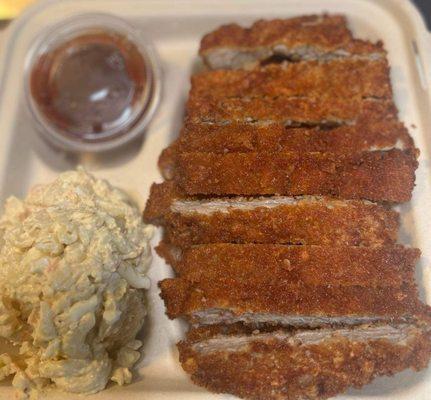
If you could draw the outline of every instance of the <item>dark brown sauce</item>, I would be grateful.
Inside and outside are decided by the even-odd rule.
[[[125,37],[112,32],[95,32],[81,35],[42,55],[36,62],[31,72],[30,83],[31,93],[39,109],[50,122],[67,133],[80,136],[101,134],[119,127],[125,127],[133,121],[128,121],[134,109],[142,100],[147,82],[145,61],[136,46]]]

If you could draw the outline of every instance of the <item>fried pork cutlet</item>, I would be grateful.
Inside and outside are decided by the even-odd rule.
[[[302,17],[287,19],[261,20],[256,22],[249,28],[243,28],[236,24],[225,25],[203,37],[199,52],[205,63],[212,69],[235,69],[252,67],[259,63],[276,61],[282,59],[295,61],[302,60],[330,60],[336,58],[354,57],[359,58],[373,59],[385,57],[385,53],[381,41],[375,44],[360,40],[353,39],[352,35],[347,26],[345,17],[338,15],[312,15]]]
[[[267,66],[249,71],[241,70],[220,70],[204,72],[191,77],[192,86],[189,96],[196,99],[205,98],[210,94],[213,99],[223,99],[231,97],[290,96],[297,96],[314,97],[319,96],[348,98],[354,96],[365,98],[392,98],[392,93],[389,74],[389,67],[386,59],[371,60],[363,59],[341,59],[323,63],[315,61],[295,63],[287,63]]]
[[[177,199],[184,199],[188,196],[181,190],[177,186],[173,181],[168,181],[161,183],[152,183],[150,190],[150,194],[147,200],[143,214],[144,222],[155,225],[163,225],[166,214],[170,212],[170,208],[173,201]]]
[[[401,288],[389,287],[372,288],[361,286],[320,286],[300,284],[291,284],[287,282],[273,282],[268,286],[255,282],[239,284],[229,277],[216,281],[192,281],[184,277],[172,279],[166,279],[160,282],[161,295],[165,302],[168,317],[172,319],[180,317],[186,318],[192,325],[229,324],[239,322],[258,327],[264,325],[306,327],[316,327],[330,325],[340,325],[347,326],[380,321],[409,321],[415,313],[425,311],[424,305],[418,301],[416,287],[406,286]]]
[[[351,125],[355,124],[356,120],[371,112],[375,114],[381,112],[382,118],[394,118],[398,115],[396,108],[391,100],[385,100],[363,99],[359,97],[344,98],[334,97],[296,97],[284,96],[270,97],[266,96],[258,97],[236,97],[221,99],[214,99],[209,92],[208,96],[197,98],[190,97],[187,103],[186,110],[187,116],[191,122],[220,123],[227,123],[231,122],[252,123],[259,122],[269,123],[274,122],[290,126],[324,126]]]
[[[332,275],[329,280],[322,278],[318,284],[319,277],[315,278],[312,285],[291,278],[291,274],[281,272],[275,276],[262,267],[260,273],[249,277],[230,271],[223,275],[213,273],[210,278],[200,274],[186,274],[179,278],[162,280],[159,284],[169,318],[185,317],[191,324],[206,325],[225,323],[229,324],[239,322],[255,325],[300,326],[313,327],[329,324],[352,325],[377,321],[400,320],[410,319],[412,315],[423,312],[426,308],[418,299],[417,289],[414,282],[406,282],[401,286],[384,283],[378,287],[372,287],[366,281],[359,285],[355,284],[359,279],[344,280],[343,285],[335,285],[342,280]],[[286,263],[287,270],[290,263]]]
[[[390,244],[396,242],[398,227],[398,215],[395,211],[367,201],[355,200],[339,200],[330,198],[307,196],[295,198],[280,196],[244,198],[217,198],[200,200],[188,199],[173,200],[168,211],[164,217],[165,234],[169,242],[181,247],[187,247],[195,244],[210,243],[267,243],[317,245],[348,245],[361,246]]]
[[[303,153],[308,152],[327,152],[347,154],[369,151],[397,149],[404,150],[414,150],[414,143],[405,126],[395,118],[384,118],[385,114],[370,110],[363,117],[359,117],[353,125],[344,125],[332,127],[301,127],[297,128],[287,127],[280,123],[243,123],[233,122],[225,124],[212,124],[197,122],[186,122],[177,140],[162,152],[159,158],[159,167],[165,179],[172,179],[176,165],[177,154],[183,152],[203,152],[224,154],[230,152],[283,152],[287,151]]]
[[[414,148],[414,144],[404,124],[395,119],[374,120],[370,118],[352,125],[343,125],[327,129],[319,127],[301,127],[297,128],[287,127],[280,123],[258,124],[237,123],[223,124],[211,124],[186,122],[174,146],[176,152],[212,152],[216,153],[239,152],[275,152],[280,151],[353,153],[365,151],[386,150],[397,148],[404,150]]]
[[[276,194],[289,196],[306,195],[325,195],[349,199],[366,199],[374,201],[403,202],[410,200],[414,185],[417,162],[415,155],[396,149],[386,151],[378,151],[349,155],[343,155],[332,153],[297,153],[289,152],[267,153],[232,153],[224,154],[202,153],[182,153],[177,155],[177,166],[175,170],[175,182],[189,195],[272,195]]]
[[[144,213],[144,220],[148,223],[165,226],[167,235],[171,243],[184,247],[194,244],[220,242],[251,243],[277,243],[335,245],[380,245],[391,244],[396,241],[398,226],[398,213],[380,205],[366,201],[352,200],[339,200],[327,198],[306,196],[298,198],[278,196],[250,198],[215,198],[205,199],[189,198],[178,190],[174,183],[171,181],[152,185]]]
[[[190,374],[193,382],[214,392],[230,393],[246,399],[261,400],[271,399],[282,400],[297,400],[301,399],[322,400],[344,392],[348,387],[358,388],[372,381],[375,377],[393,374],[409,368],[420,370],[426,367],[431,355],[431,339],[429,323],[409,324],[405,323],[365,325],[350,328],[343,327],[312,330],[276,330],[269,332],[251,332],[240,328],[234,329],[224,326],[191,329],[186,339],[178,344],[180,360],[185,371]]]
[[[346,286],[365,285],[369,287],[401,287],[405,283],[414,283],[415,265],[420,255],[420,250],[397,245],[368,247],[348,246],[301,246],[266,244],[235,244],[219,243],[207,245],[197,245],[184,250],[180,258],[173,266],[176,272],[192,281],[196,279],[219,280],[226,276],[248,284],[262,280],[279,280],[291,283],[303,283],[307,285],[321,285],[325,283],[336,286]]]

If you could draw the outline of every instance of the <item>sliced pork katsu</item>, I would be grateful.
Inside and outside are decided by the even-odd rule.
[[[188,279],[218,279],[228,276],[232,279],[250,282],[258,280],[263,276],[266,281],[271,274],[273,280],[284,280],[290,283],[303,283],[307,285],[321,285],[326,281],[328,285],[341,286],[349,286],[362,285],[369,287],[400,287],[407,283],[413,284],[414,280],[415,265],[419,258],[421,252],[417,249],[396,245],[367,247],[349,246],[300,246],[268,244],[219,244],[198,245],[185,249],[173,266],[176,272],[183,276],[187,275]]]
[[[322,280],[322,285],[310,285],[302,283],[293,283],[287,279],[276,280],[262,269],[262,274],[254,279],[240,278],[230,273],[223,277],[207,279],[203,277],[183,277],[163,280],[159,284],[169,318],[182,317],[194,325],[230,324],[238,322],[257,326],[264,325],[307,327],[316,327],[326,325],[356,325],[360,323],[370,323],[380,321],[402,321],[409,320],[417,313],[425,311],[425,306],[420,303],[415,285],[407,284],[400,287],[392,286],[372,287],[364,285],[353,285],[336,286]]]
[[[252,400],[324,400],[351,387],[361,387],[379,376],[391,375],[408,368],[425,369],[431,356],[431,308],[420,301],[414,275],[420,251],[397,243],[400,216],[390,206],[411,200],[419,154],[394,104],[386,53],[381,42],[374,43],[353,38],[344,16],[321,14],[287,19],[261,20],[246,28],[230,23],[204,36],[199,53],[208,68],[193,75],[183,127],[177,140],[164,150],[158,161],[165,183],[152,185],[143,220],[164,227],[164,236],[155,251],[173,267],[176,277],[158,282],[168,318],[184,318],[191,326],[186,338],[178,344],[181,365],[195,383],[217,393],[227,393]]]
[[[235,245],[221,245],[199,246],[186,251],[175,265],[182,277],[160,281],[161,295],[165,302],[167,313],[170,318],[184,317],[194,324],[209,325],[223,323],[230,324],[238,322],[254,325],[307,326],[314,327],[329,324],[351,325],[391,320],[409,320],[414,315],[425,312],[426,308],[418,299],[413,276],[414,266],[419,254],[417,250],[395,246],[384,248],[330,248],[319,246]]]
[[[213,124],[186,122],[174,146],[178,152],[212,152],[216,153],[237,152],[274,152],[278,151],[354,153],[364,151],[387,150],[394,148],[403,150],[414,149],[414,143],[405,126],[395,118],[378,120],[369,116],[352,125],[344,125],[330,128],[318,127],[307,127],[297,128],[287,127],[280,123],[256,124],[241,123]]]
[[[330,127],[340,125],[353,125],[360,118],[369,113],[381,112],[382,118],[395,118],[397,114],[397,109],[391,100],[385,100],[363,99],[359,97],[342,98],[336,97],[297,97],[283,96],[271,97],[267,96],[255,97],[234,97],[222,99],[214,99],[210,95],[206,98],[189,98],[186,109],[187,116],[192,122],[221,123],[237,122],[244,123],[254,123],[258,121],[262,123],[269,123],[273,122],[295,127],[300,126],[323,126]]]
[[[222,325],[191,329],[185,340],[179,343],[180,361],[185,371],[190,374],[193,382],[215,392],[230,393],[243,398],[258,400],[272,399],[276,400],[319,399],[326,399],[343,392],[349,387],[360,387],[370,382],[376,377],[394,374],[405,369],[421,370],[426,367],[431,354],[430,323],[391,323],[357,326],[352,328],[344,327],[310,330],[293,330],[253,331],[243,327],[229,327]]]
[[[144,221],[147,223],[157,225],[164,225],[165,216],[169,213],[172,202],[178,199],[186,199],[187,195],[172,181],[166,181],[162,183],[152,183],[150,190],[150,194],[147,200],[143,215]]]
[[[277,243],[335,245],[353,245],[357,246],[393,244],[396,240],[398,229],[398,213],[388,208],[368,201],[348,200],[340,200],[329,198],[307,196],[296,198],[278,196],[247,198],[240,197],[199,199],[195,197],[188,197],[176,187],[173,181],[152,185],[144,214],[144,220],[149,223],[165,226],[165,232],[173,244],[184,247],[194,244],[223,242],[244,243]]]
[[[296,61],[301,60],[330,60],[336,58],[352,57],[370,59],[382,58],[386,55],[381,42],[375,44],[366,41],[354,39],[347,26],[345,17],[338,15],[314,15],[288,19],[261,20],[256,22],[249,28],[244,28],[236,24],[224,25],[203,37],[199,52],[205,63],[212,69],[226,69],[249,68],[265,62],[276,62],[280,60]]]
[[[415,155],[396,149],[386,151],[367,152],[353,155],[341,155],[333,153],[295,153],[289,152],[267,153],[230,153],[226,154],[192,153],[182,153],[178,155],[175,173],[175,180],[183,191],[190,195],[272,195],[276,194],[292,196],[303,195],[325,195],[349,199],[363,199],[398,203],[410,200],[414,185],[417,162]]]
[[[244,70],[217,70],[200,73],[192,76],[191,80],[192,86],[189,94],[190,98],[199,99],[211,98],[220,100],[231,97],[290,96],[314,97],[318,96],[347,98],[351,97],[392,99],[392,93],[389,74],[389,67],[386,59],[371,60],[346,58],[323,63],[316,61],[270,65],[248,71]]]
[[[177,155],[182,152],[198,152],[219,153],[223,154],[231,152],[327,152],[347,154],[370,151],[398,149],[415,151],[414,143],[404,125],[395,118],[386,118],[386,114],[377,109],[368,111],[363,117],[359,117],[353,125],[345,125],[330,127],[301,127],[297,128],[287,127],[280,123],[244,123],[232,122],[224,124],[215,123],[211,124],[199,122],[186,122],[178,139],[161,153],[159,160],[159,167],[165,179],[172,179],[176,165]]]
[[[173,200],[168,211],[164,216],[164,222],[166,238],[171,243],[181,247],[187,247],[195,244],[210,243],[276,243],[331,246],[339,244],[361,246],[390,244],[396,242],[398,229],[398,215],[395,211],[367,201],[349,200],[338,200],[330,198],[306,196],[296,198],[281,196],[245,198],[218,198],[198,200],[188,199]]]

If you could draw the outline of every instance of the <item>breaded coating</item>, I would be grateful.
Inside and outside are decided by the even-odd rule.
[[[170,243],[166,238],[163,238],[158,244],[155,248],[156,253],[162,258],[166,261],[166,263],[170,265],[175,268],[175,267],[182,258],[183,249]]]
[[[329,198],[307,196],[296,198],[277,196],[245,199],[240,197],[204,199],[206,200],[174,199],[164,217],[165,234],[170,243],[183,247],[188,247],[195,244],[212,243],[270,243],[316,245],[345,245],[362,246],[390,244],[396,242],[398,229],[398,215],[395,211],[367,201],[353,200],[340,200]]]
[[[323,283],[319,285],[310,285],[303,282],[293,282],[287,277],[283,279],[282,274],[274,276],[263,269],[259,275],[251,277],[229,273],[223,276],[206,277],[201,275],[185,276],[173,279],[166,279],[160,282],[161,296],[165,302],[167,316],[172,319],[184,316],[192,324],[211,324],[240,322],[251,323],[264,323],[286,326],[318,326],[326,324],[354,324],[364,320],[368,322],[383,320],[392,320],[403,319],[424,311],[425,307],[418,299],[416,286],[408,283],[401,287],[388,286],[370,287],[366,281],[361,285],[339,286]]]
[[[224,25],[203,37],[199,52],[205,63],[212,69],[223,68],[227,69],[246,68],[252,67],[258,63],[279,56],[289,60],[327,60],[354,56],[374,59],[385,55],[381,41],[375,44],[360,40],[355,40],[348,29],[345,17],[340,15],[312,15],[302,17],[287,19],[261,20],[256,22],[249,28],[243,28],[236,24]]]
[[[390,376],[405,369],[421,370],[427,366],[431,353],[431,340],[429,326],[402,325],[387,325],[383,326],[348,329],[286,332],[278,331],[272,333],[238,334],[216,334],[204,336],[201,332],[197,336],[193,328],[189,333],[187,339],[178,344],[180,360],[185,371],[189,373],[193,382],[214,392],[230,393],[245,399],[262,400],[272,399],[277,400],[322,400],[344,392],[349,387],[358,388],[370,382],[376,377],[386,375]]]
[[[201,42],[200,53],[213,48],[226,46],[233,47],[246,47],[263,46],[272,44],[274,40],[278,40],[290,34],[295,35],[309,36],[311,32],[315,33],[319,32],[323,36],[312,39],[321,39],[322,42],[332,40],[337,43],[343,41],[348,42],[352,37],[351,32],[348,30],[346,18],[342,15],[326,15],[311,15],[285,19],[261,20],[257,21],[249,28],[244,28],[236,24],[224,25],[209,33],[204,36]]]
[[[230,152],[277,152],[281,151],[308,152],[356,153],[365,151],[388,150],[395,148],[402,150],[414,150],[414,143],[405,126],[395,118],[383,119],[381,114],[369,112],[366,118],[359,118],[354,125],[344,125],[328,128],[318,126],[297,128],[287,127],[281,123],[255,124],[233,122],[226,124],[215,124],[186,122],[178,139],[168,147],[162,151],[158,163],[160,171],[165,179],[172,179],[175,171],[177,154],[183,152],[197,152],[220,153],[224,154]]]
[[[182,153],[178,155],[177,167],[175,171],[175,180],[183,191],[190,195],[202,194],[207,195],[272,195],[276,194],[292,196],[301,195],[325,195],[349,199],[366,199],[374,201],[403,202],[410,200],[414,185],[417,162],[415,155],[396,149],[386,151],[367,152],[353,155],[343,155],[332,153],[294,153],[290,152],[268,153],[230,153],[226,154],[200,153]]]
[[[205,98],[209,95],[214,99],[224,99],[229,97],[294,96],[315,97],[319,96],[348,98],[353,96],[379,98],[392,98],[392,93],[389,74],[389,67],[386,59],[371,60],[363,59],[338,59],[325,63],[315,61],[292,63],[274,64],[248,71],[242,70],[219,70],[200,73],[192,76],[191,80],[192,84],[189,96],[196,99]]]
[[[344,125],[327,129],[319,127],[307,128],[291,128],[279,123],[261,124],[234,123],[226,124],[211,124],[186,122],[174,146],[177,152],[212,152],[216,153],[237,152],[273,152],[280,151],[313,152],[355,153],[357,152],[398,148],[402,150],[414,148],[414,143],[404,124],[395,119],[388,119],[377,121],[371,118],[352,125]]]
[[[238,122],[246,123],[265,122],[274,122],[283,124],[287,126],[299,126],[303,125],[310,126],[335,126],[344,124],[351,125],[355,123],[358,118],[364,117],[368,113],[376,114],[377,110],[381,113],[382,118],[395,118],[397,114],[396,108],[391,100],[379,100],[363,99],[359,97],[344,98],[334,97],[291,97],[287,96],[267,97],[242,97],[226,98],[221,100],[213,99],[209,93],[208,96],[197,98],[189,97],[186,108],[187,117],[193,122],[219,123]]]
[[[147,200],[143,215],[144,222],[150,224],[159,225],[163,223],[165,214],[168,213],[173,200],[177,199],[185,198],[185,193],[179,189],[173,181],[169,181],[161,183],[152,183],[150,190],[150,194]]]
[[[198,245],[184,250],[180,261],[174,264],[175,271],[191,281],[204,279],[217,282],[227,276],[233,280],[247,283],[256,282],[260,285],[262,280],[266,280],[271,276],[270,281],[279,280],[291,283],[302,283],[306,285],[351,286],[363,285],[369,287],[401,287],[405,284],[414,285],[415,265],[420,256],[420,250],[399,245],[366,247],[350,246],[291,246],[271,244],[220,244]]]
[[[178,139],[161,153],[158,164],[166,182],[152,185],[144,213],[145,222],[164,226],[164,237],[155,251],[171,265],[178,276],[158,282],[168,318],[184,318],[192,325],[185,339],[178,344],[181,365],[195,383],[218,393],[227,393],[251,400],[323,400],[355,387],[361,387],[379,376],[391,375],[408,368],[425,369],[431,356],[431,307],[421,302],[415,281],[415,266],[421,250],[396,244],[400,216],[388,206],[411,200],[419,152],[399,116],[393,100],[386,53],[381,42],[373,43],[353,38],[344,16],[327,14],[255,22],[249,29],[233,24],[221,27],[203,37],[199,54],[210,69],[194,75],[186,107],[186,118]]]
[[[221,198],[199,199],[187,196],[178,189],[174,182],[170,181],[159,184],[153,184],[144,212],[145,223],[163,224],[172,243],[185,247],[193,244],[223,242],[248,243],[279,243],[339,245],[379,245],[390,244],[396,241],[399,221],[397,212],[377,204],[366,201],[350,200],[339,200],[330,198],[316,197],[291,198],[278,196],[254,198]]]

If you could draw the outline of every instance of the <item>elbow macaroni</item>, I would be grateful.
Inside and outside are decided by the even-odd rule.
[[[63,390],[78,393],[93,393],[103,389],[110,379],[120,384],[129,383],[131,379],[130,368],[139,360],[141,343],[135,338],[142,325],[146,312],[143,289],[148,289],[150,283],[146,273],[151,257],[149,241],[152,233],[152,227],[144,225],[139,211],[120,190],[113,188],[105,181],[96,179],[82,169],[61,174],[52,184],[35,186],[23,201],[13,197],[7,200],[4,214],[0,221],[0,338],[20,349],[17,354],[0,353],[0,380],[14,374],[13,383],[25,398],[35,390],[53,384]]]

